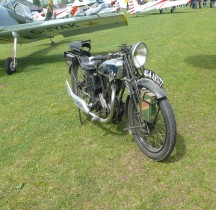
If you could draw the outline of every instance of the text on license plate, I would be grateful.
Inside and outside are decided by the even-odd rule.
[[[163,81],[161,77],[154,72],[150,70],[145,69],[143,74],[144,74],[145,77],[148,78],[152,80],[156,83],[161,87],[163,85]]]

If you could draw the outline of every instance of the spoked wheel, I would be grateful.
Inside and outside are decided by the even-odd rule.
[[[108,105],[103,107],[102,102],[106,99],[102,98],[104,96],[99,97],[99,93],[95,91],[100,90],[101,81],[100,78],[95,75],[94,74],[94,70],[90,70],[86,71],[81,68],[78,62],[74,61],[76,62],[73,62],[70,68],[71,83],[72,91],[78,96],[85,101],[86,104],[90,111],[99,117],[105,119],[109,116],[111,107],[110,109],[109,103]],[[98,118],[92,118],[92,120],[98,120]],[[110,97],[112,96],[107,96]]]
[[[76,94],[82,98],[86,98],[87,94],[85,97],[84,91],[86,94],[87,88],[87,79],[85,73],[85,71],[81,69],[80,65],[79,65],[78,61],[76,62],[74,62],[71,66],[70,73],[71,79],[71,83],[72,91]]]
[[[85,77],[85,71],[83,71],[80,67],[78,60],[75,59],[77,58],[74,58],[69,70],[70,75],[71,79],[71,86],[73,93],[74,93],[81,98],[87,103],[88,101],[87,95],[84,94],[84,93],[86,90],[86,83],[85,79],[83,82],[83,80]],[[81,111],[79,107],[78,109],[80,124],[82,125],[83,123],[81,115]]]
[[[156,109],[157,109],[157,113],[154,122],[150,123],[145,120],[142,115],[139,108],[139,104],[135,104],[132,98],[129,103],[129,121],[132,134],[142,152],[147,156],[157,161],[161,161],[168,157],[173,150],[175,145],[176,139],[176,125],[174,115],[170,104],[166,97],[158,101]]]
[[[10,57],[6,59],[5,64],[5,70],[8,75],[11,75],[16,72],[16,68],[13,67],[13,65],[12,58]]]

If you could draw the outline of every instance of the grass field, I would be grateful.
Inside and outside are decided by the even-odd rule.
[[[216,8],[210,8],[193,10],[189,8],[178,8],[172,15],[166,10],[162,16],[155,12],[134,17],[128,15],[129,26],[89,34],[85,34],[65,39],[61,37],[55,37],[56,47],[49,47],[49,40],[40,41],[18,47],[18,73],[11,76],[6,75],[4,71],[4,60],[12,54],[12,45],[1,45],[0,54],[0,199],[0,209],[159,209],[216,209],[216,147],[215,140],[216,128],[215,124],[216,114],[216,68],[215,33],[216,23],[215,18]],[[119,44],[124,42],[130,44],[139,41],[144,41],[148,47],[149,55],[146,67],[155,71],[164,79],[168,97],[173,107],[177,123],[177,143],[174,151],[166,161],[159,163],[151,160],[142,154],[132,137],[124,132],[124,121],[117,125],[111,125],[94,124],[83,114],[84,125],[80,126],[77,110],[72,101],[66,93],[65,80],[69,79],[67,66],[63,57],[63,52],[68,50],[68,43],[74,40],[92,39],[92,52],[104,54],[116,50]]]

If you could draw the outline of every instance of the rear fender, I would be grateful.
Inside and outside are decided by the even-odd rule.
[[[153,81],[149,79],[145,78],[142,78],[137,81],[137,85],[138,87],[143,86],[150,90],[150,91],[156,95],[157,99],[160,99],[166,97],[166,95],[167,95],[165,90],[158,85]]]
[[[78,59],[75,57],[74,57],[68,62],[69,66],[69,74],[71,74],[71,71],[76,72],[77,72],[78,69],[80,64],[79,63]]]

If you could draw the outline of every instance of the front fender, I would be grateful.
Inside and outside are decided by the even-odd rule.
[[[139,86],[143,86],[145,87],[155,94],[158,100],[159,99],[165,97],[166,97],[166,91],[158,85],[153,81],[147,78],[142,78],[138,80],[137,83],[138,88]]]

